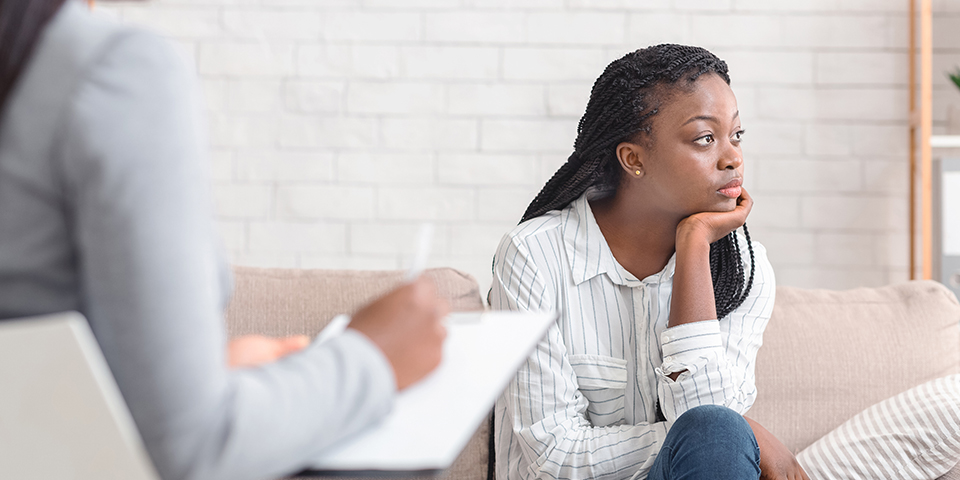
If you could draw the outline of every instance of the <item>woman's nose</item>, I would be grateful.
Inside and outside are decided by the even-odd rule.
[[[726,147],[723,151],[718,163],[718,167],[721,169],[738,169],[743,163],[742,153],[740,149],[736,147],[733,143],[728,141]]]

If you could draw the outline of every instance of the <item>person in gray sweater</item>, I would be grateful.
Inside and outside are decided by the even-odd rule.
[[[426,375],[440,362],[446,308],[427,279],[410,282],[356,313],[345,334],[253,368],[229,369],[222,313],[231,289],[229,270],[220,254],[208,197],[203,123],[194,94],[196,83],[171,47],[159,37],[92,15],[76,0],[0,0],[0,320],[76,309],[86,315],[158,472],[164,480],[268,478],[299,471],[324,449],[381,418],[390,409],[396,392]],[[254,351],[254,364],[275,359],[284,349]]]

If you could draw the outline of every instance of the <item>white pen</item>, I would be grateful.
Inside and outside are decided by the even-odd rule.
[[[333,318],[321,331],[317,336],[314,342],[317,344],[323,343],[341,334],[345,330],[351,319],[350,315],[340,314]]]
[[[433,224],[429,222],[421,223],[418,233],[415,253],[409,269],[406,274],[405,279],[406,282],[412,282],[421,274],[424,269],[431,250],[434,232],[434,228]]]

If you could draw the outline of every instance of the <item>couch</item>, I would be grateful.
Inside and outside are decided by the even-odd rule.
[[[954,294],[934,281],[917,281],[893,286],[836,291],[778,287],[775,307],[759,353],[756,370],[759,397],[748,415],[764,425],[793,451],[800,451],[866,407],[929,380],[960,372],[960,307]],[[302,270],[237,267],[235,271],[235,294],[225,316],[229,335],[259,334],[277,336],[300,334],[314,335],[336,314],[352,311],[403,281],[403,271]],[[453,311],[483,310],[480,288],[471,276],[450,268],[426,270],[425,274],[436,282],[440,295],[448,300]],[[483,423],[456,462],[441,478],[453,480],[480,480],[487,479],[489,424]],[[943,476],[940,480],[960,480],[960,465]]]

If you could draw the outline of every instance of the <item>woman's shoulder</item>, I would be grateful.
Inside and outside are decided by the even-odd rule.
[[[65,3],[46,28],[36,48],[32,63],[42,65],[54,62],[63,77],[78,77],[98,63],[113,51],[127,49],[136,50],[139,57],[171,59],[175,53],[166,41],[157,35],[138,28],[123,24],[103,13],[89,11],[75,1],[70,0]]]
[[[561,211],[554,210],[519,224],[504,235],[501,243],[510,243],[516,245],[526,244],[533,240],[546,241],[551,241],[562,228],[563,222]]]
[[[184,70],[176,52],[166,41],[154,34],[122,24],[102,14],[92,13],[75,1],[68,0],[53,18],[44,30],[10,100],[8,114],[20,118],[32,118],[32,128],[46,128],[51,131],[44,138],[49,137],[63,117],[63,110],[79,92],[82,84],[92,81],[97,84],[102,78],[118,78],[117,71],[137,72],[135,79],[154,85],[167,79],[184,77]],[[131,75],[121,76],[125,80],[129,80]]]
[[[521,223],[504,235],[494,255],[492,268],[494,275],[495,291],[499,286],[508,290],[525,289],[531,285],[541,285],[536,289],[545,296],[550,289],[544,285],[554,284],[560,276],[565,259],[563,240],[563,218],[560,211],[552,211]]]

